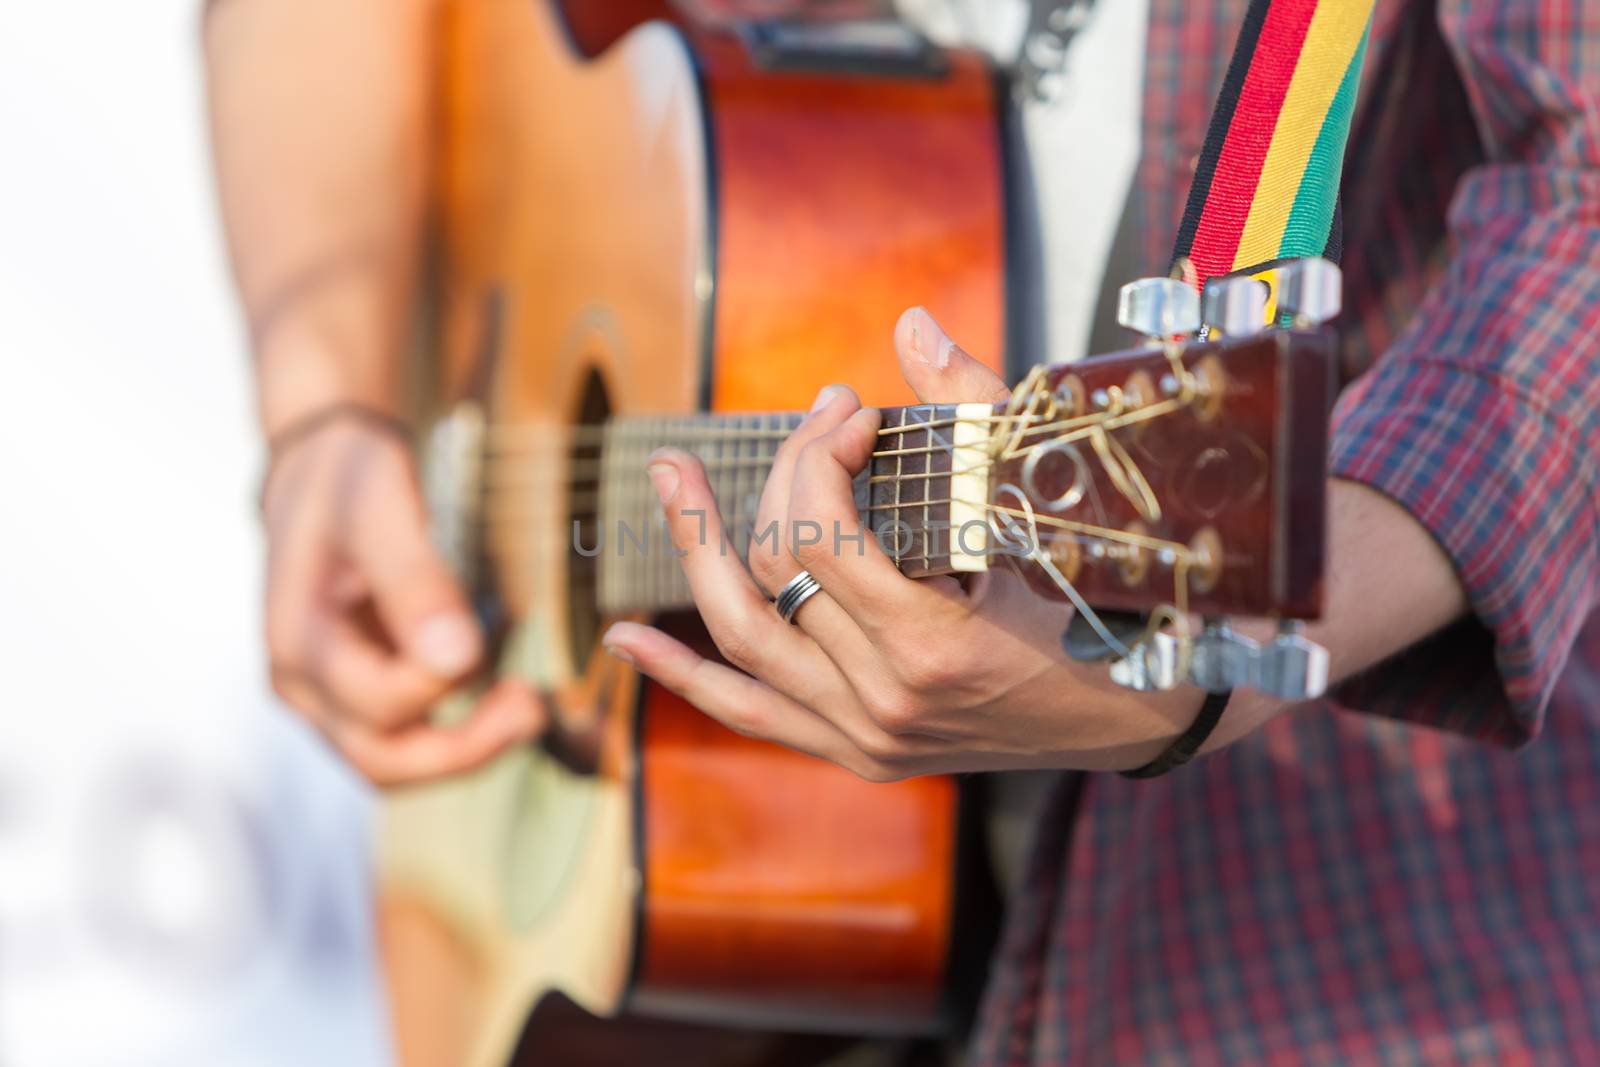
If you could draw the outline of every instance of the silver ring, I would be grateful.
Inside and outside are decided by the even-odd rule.
[[[802,568],[782,589],[777,596],[775,606],[780,617],[787,623],[793,624],[795,615],[804,602],[822,589],[821,584],[807,571]]]

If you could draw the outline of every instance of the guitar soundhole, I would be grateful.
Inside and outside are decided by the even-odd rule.
[[[599,635],[601,616],[598,606],[599,554],[581,554],[576,547],[599,545],[601,433],[611,410],[601,376],[591,370],[585,381],[573,424],[573,441],[570,453],[568,496],[569,530],[573,536],[568,550],[567,587],[568,628],[574,675],[585,674]]]

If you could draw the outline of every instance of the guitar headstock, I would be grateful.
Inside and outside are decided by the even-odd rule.
[[[1004,404],[900,410],[882,431],[888,447],[876,453],[865,501],[881,539],[889,520],[911,531],[897,560],[908,574],[985,570],[1005,559],[1041,596],[1072,601],[1079,610],[1063,643],[1079,658],[1115,658],[1113,677],[1135,688],[1165,688],[1187,679],[1217,691],[1247,684],[1291,699],[1321,694],[1327,655],[1297,632],[1298,621],[1319,617],[1323,592],[1328,421],[1335,389],[1333,336],[1316,328],[1339,311],[1339,271],[1326,261],[1301,259],[1259,274],[1216,278],[1202,292],[1177,279],[1146,279],[1123,289],[1119,318],[1150,341],[1142,348],[1067,364],[1036,368]],[[1278,640],[1260,648],[1225,627],[1229,615],[1276,617],[1284,624]],[[1107,626],[1107,611],[1137,615],[1133,625]],[[908,503],[900,491],[907,482],[928,487]],[[1191,613],[1208,620],[1202,635],[1189,634]],[[904,520],[923,510],[922,528]]]
[[[1324,542],[1323,478],[1334,367],[1332,339],[1325,333],[1273,332],[1238,338],[1141,349],[1045,368],[995,411],[995,432],[1004,440],[989,453],[988,500],[994,534],[1030,585],[1043,596],[1066,599],[1059,575],[1095,608],[1148,613],[1167,605],[1206,615],[1240,615],[1311,619],[1320,614]],[[1054,571],[1032,558],[1028,544],[1035,543]]]

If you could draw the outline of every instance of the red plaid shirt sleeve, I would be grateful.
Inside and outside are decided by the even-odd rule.
[[[1456,566],[1476,618],[1345,685],[1338,696],[1345,705],[1516,745],[1532,738],[1582,625],[1600,601],[1600,281],[1600,5],[1546,0],[1440,0],[1439,19],[1473,109],[1487,161],[1465,174],[1449,207],[1452,259],[1406,331],[1380,360],[1343,393],[1335,412],[1331,472],[1371,486],[1399,502],[1435,536]]]

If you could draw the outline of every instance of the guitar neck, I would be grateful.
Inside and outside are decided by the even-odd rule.
[[[706,415],[615,419],[608,424],[595,456],[600,474],[597,511],[575,517],[577,550],[586,556],[598,556],[600,607],[610,613],[687,609],[694,605],[672,544],[666,537],[662,509],[646,475],[647,457],[657,448],[672,447],[697,455],[704,464],[723,516],[725,549],[748,561],[751,552],[776,552],[781,536],[785,545],[815,539],[830,551],[857,552],[865,545],[853,538],[861,531],[887,548],[903,572],[913,577],[951,572],[960,563],[951,559],[952,457],[956,408],[952,404],[881,408],[882,426],[873,457],[855,481],[859,528],[836,532],[798,523],[785,530],[755,528],[761,494],[778,448],[805,417],[797,413]]]

